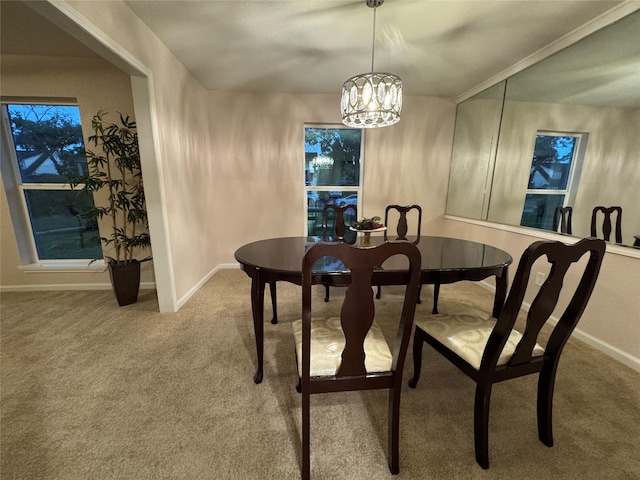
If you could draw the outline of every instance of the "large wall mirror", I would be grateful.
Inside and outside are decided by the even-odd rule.
[[[447,207],[447,214],[511,225],[553,230],[556,207],[571,207],[571,234],[580,237],[590,236],[594,207],[621,207],[621,242],[615,239],[616,212],[611,216],[612,228],[610,241],[630,246],[640,243],[640,11],[636,11],[458,105]],[[597,236],[603,239],[604,214],[596,211]],[[555,231],[560,231],[562,225],[559,220]]]

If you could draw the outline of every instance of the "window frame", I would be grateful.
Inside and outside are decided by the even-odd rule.
[[[107,268],[103,258],[95,259],[43,259],[39,258],[25,193],[28,190],[50,190],[69,191],[73,190],[68,183],[23,183],[18,164],[8,110],[8,105],[35,105],[74,106],[80,108],[76,99],[45,98],[22,98],[0,97],[0,136],[1,140],[0,153],[4,160],[0,162],[0,169],[6,194],[11,219],[17,243],[21,264],[18,268],[26,272],[40,272],[53,271],[58,273],[62,271],[103,271]],[[75,190],[80,190],[84,184],[79,184]]]
[[[309,191],[325,192],[329,192],[338,190],[343,191],[354,191],[357,195],[357,203],[358,215],[361,216],[362,209],[363,189],[365,139],[366,129],[359,129],[346,126],[340,123],[322,123],[304,122],[302,131],[303,137],[303,151],[302,172],[301,177],[303,180],[303,195],[304,215],[302,219],[302,230],[304,237],[308,236],[308,216],[309,212],[308,195]],[[307,128],[349,130],[360,130],[361,134],[359,162],[359,177],[358,185],[348,185],[314,186],[306,184],[306,163],[305,134]]]

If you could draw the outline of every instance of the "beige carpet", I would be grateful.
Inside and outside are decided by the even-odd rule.
[[[177,314],[158,314],[155,292],[143,291],[137,304],[119,309],[110,291],[6,293],[1,297],[1,479],[63,479],[297,479],[300,471],[300,398],[294,389],[297,381],[290,322],[300,314],[299,287],[279,282],[280,324],[265,326],[265,381],[254,385],[255,348],[251,317],[248,276],[238,270],[219,271]],[[493,389],[490,429],[490,470],[484,471],[474,462],[472,425],[474,384],[426,345],[422,378],[417,389],[403,388],[401,419],[400,475],[394,477],[388,472],[386,450],[386,391],[321,395],[312,397],[312,477],[316,479],[640,479],[640,375],[577,340],[570,339],[560,364],[554,407],[555,446],[547,449],[537,438],[535,407],[536,377],[503,382]],[[492,295],[471,282],[442,287],[441,310],[452,308],[451,300],[475,302],[485,310],[491,309]],[[400,288],[386,287],[376,305],[382,317],[400,302]],[[430,310],[432,288],[424,288],[418,314]],[[343,289],[333,288],[329,310],[339,307]],[[408,357],[404,377],[412,374],[412,362]],[[324,291],[319,285],[316,296],[320,302]]]

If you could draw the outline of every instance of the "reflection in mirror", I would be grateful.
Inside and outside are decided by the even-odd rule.
[[[488,173],[492,170],[499,130],[500,120],[506,82],[502,82],[457,105],[452,157],[447,206],[447,214],[478,219],[486,218],[489,198],[487,185],[490,180]]]
[[[487,91],[460,104],[457,114],[447,214],[513,225],[553,230],[553,218],[556,207],[572,206],[572,235],[580,237],[590,236],[592,210],[597,206],[620,206],[624,212],[622,227],[622,244],[632,245],[640,233],[640,171],[638,154],[640,147],[640,12],[636,11],[506,80],[504,106],[494,107],[493,111],[503,109],[498,134],[487,126],[486,111],[476,106],[472,112],[468,105],[484,104]],[[486,182],[490,187],[489,208],[485,211],[487,200],[477,184]],[[495,148],[495,164],[488,158],[491,148]],[[503,89],[504,82],[492,88]],[[475,171],[468,165],[476,161]],[[497,137],[497,147],[490,147]]]

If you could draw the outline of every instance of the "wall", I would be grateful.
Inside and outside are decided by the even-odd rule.
[[[4,55],[1,57],[2,85],[1,95],[6,96],[76,98],[83,122],[82,126],[86,145],[90,148],[87,138],[92,133],[91,124],[92,117],[101,107],[110,112],[108,120],[117,122],[117,112],[133,115],[133,102],[131,94],[130,77],[103,59],[93,58],[81,58]],[[3,184],[2,189],[0,231],[2,235],[0,267],[0,284],[4,287],[19,287],[55,285],[59,288],[66,286],[91,285],[103,285],[109,289],[110,281],[107,272],[73,273],[50,272],[46,273],[29,272],[25,273],[18,269],[21,263]],[[143,284],[154,283],[154,275],[152,263],[143,263],[141,280]]]
[[[202,214],[198,220],[201,224],[197,248],[211,248],[222,263],[234,262],[233,252],[243,244],[265,237],[302,235],[306,230],[304,179],[304,122],[340,124],[339,95],[253,94],[210,92],[208,106],[211,117],[211,163],[192,174],[216,179],[217,188],[200,192],[202,201],[217,206],[216,224]],[[392,203],[405,204],[416,203],[424,207],[422,232],[439,232],[444,212],[455,109],[454,101],[435,98],[409,97],[404,99],[402,119],[396,126],[365,131],[363,193],[359,214],[363,216],[383,215],[386,205]]]
[[[640,297],[637,292],[640,281],[640,259],[632,258],[607,251],[595,289],[574,335],[636,370],[640,371]],[[480,225],[446,218],[444,228],[444,235],[473,240],[489,244],[508,251],[514,259],[514,265],[510,270],[511,280],[522,252],[532,243],[541,238],[521,233],[516,233],[486,225]],[[570,276],[564,284],[571,285],[577,284],[576,278]]]
[[[617,205],[623,208],[622,224],[623,244],[633,245],[635,235],[640,234],[640,214],[638,188],[640,184],[640,165],[637,154],[640,149],[640,109],[527,102],[506,101],[505,105],[491,196],[488,220],[518,226],[521,218],[537,129],[566,132],[587,132],[589,136],[580,178],[578,192],[573,208],[573,234],[580,237],[590,236],[591,211],[596,205],[609,206]]]
[[[205,91],[145,25],[121,2],[93,2],[71,1],[58,4],[67,16],[87,28],[122,59],[148,72],[152,122],[155,129],[155,158],[149,158],[142,150],[142,163],[156,264],[158,260],[156,249],[160,239],[169,247],[166,253],[177,307],[181,306],[221,264],[234,263],[233,253],[240,245],[260,237],[275,235],[297,235],[304,231],[303,155],[303,122],[339,123],[339,95],[243,94]],[[363,214],[383,214],[387,203],[420,203],[425,210],[423,232],[437,232],[444,212],[455,107],[455,102],[433,98],[406,98],[404,104],[403,118],[397,126],[366,133]],[[156,269],[156,282],[164,281],[163,272]],[[282,215],[283,204],[292,208],[287,215]],[[165,231],[166,238],[159,239],[158,235]]]

